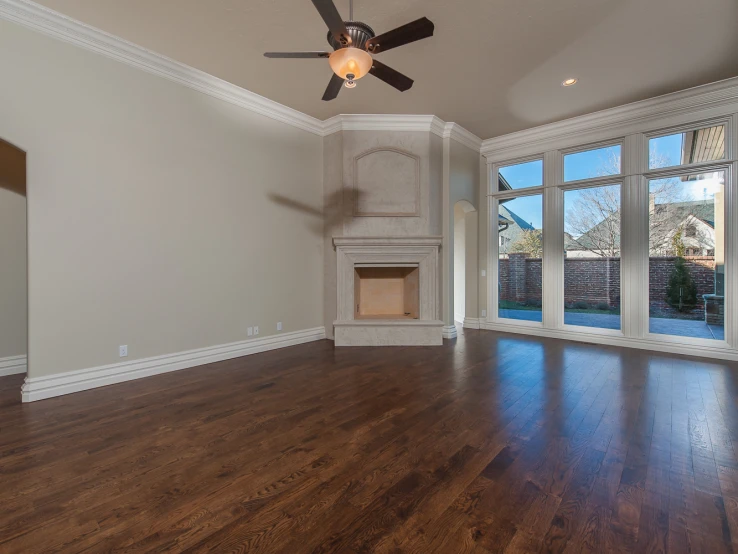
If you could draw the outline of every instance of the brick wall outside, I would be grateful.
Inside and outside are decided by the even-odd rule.
[[[611,308],[620,307],[620,258],[566,258],[565,263],[565,302],[570,303],[583,300],[591,305],[606,301]],[[510,254],[508,259],[501,259],[499,263],[501,299],[522,303],[539,303],[542,298],[542,260],[538,258],[530,258],[525,254]],[[672,313],[673,309],[669,307],[665,300],[668,281],[674,266],[675,257],[651,257],[649,265],[649,292],[652,312]],[[714,257],[685,257],[691,275],[697,285],[699,303],[693,314],[698,318],[702,317],[702,295],[714,293]]]

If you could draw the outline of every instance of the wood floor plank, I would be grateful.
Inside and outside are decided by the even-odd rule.
[[[287,552],[467,553],[737,552],[738,532],[738,364],[467,329],[441,347],[336,348],[326,340],[23,405],[18,399],[23,376],[0,377],[0,549],[3,553],[88,552]]]

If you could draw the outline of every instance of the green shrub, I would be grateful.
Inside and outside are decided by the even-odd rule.
[[[596,310],[609,311],[610,307],[608,303],[603,301],[599,301],[595,306]]]
[[[574,309],[589,309],[589,305],[586,301],[578,300],[579,301],[575,301],[573,305]]]
[[[673,308],[681,312],[688,312],[695,308],[697,304],[697,288],[688,268],[685,259],[681,257],[677,257],[666,289],[666,302]]]

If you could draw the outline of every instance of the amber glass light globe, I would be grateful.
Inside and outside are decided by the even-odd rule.
[[[371,55],[364,50],[353,47],[347,47],[334,51],[329,58],[329,63],[335,74],[346,80],[348,74],[353,74],[353,80],[358,80],[367,74],[371,68],[373,63]]]

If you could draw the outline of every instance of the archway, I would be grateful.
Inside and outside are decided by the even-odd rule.
[[[460,200],[454,205],[453,238],[454,245],[453,274],[453,319],[462,326],[470,310],[474,312],[472,316],[477,317],[475,308],[477,301],[476,279],[477,267],[477,212],[473,205],[467,200]]]
[[[13,145],[0,139],[0,261],[0,332],[0,377],[27,372],[27,250],[26,153]]]

